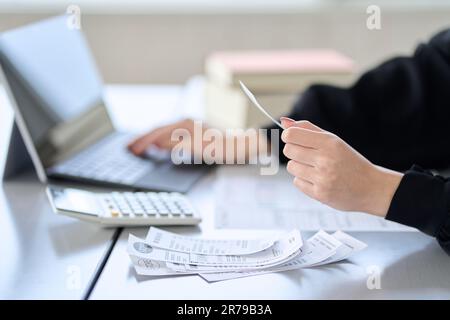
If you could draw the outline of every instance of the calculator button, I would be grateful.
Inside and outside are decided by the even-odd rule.
[[[169,209],[172,214],[180,214],[181,212],[181,210],[176,207],[170,207]]]
[[[118,211],[112,210],[110,212],[112,217],[118,217],[120,214]]]

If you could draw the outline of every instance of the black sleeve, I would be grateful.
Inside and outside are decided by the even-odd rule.
[[[450,128],[450,29],[438,34],[427,43],[419,45],[412,57],[402,57],[394,58],[363,74],[355,84],[347,89],[326,85],[314,85],[304,92],[288,116],[296,120],[308,120],[328,131],[335,133],[375,164],[397,170],[405,170],[415,163],[427,168],[440,168],[450,165],[450,148],[449,144]],[[281,152],[284,145],[280,142],[280,159],[286,161]]]
[[[417,228],[423,232],[432,236],[436,237],[442,248],[450,255],[450,181],[440,176],[434,176],[429,172],[417,166],[413,166],[410,170],[406,171],[395,193],[386,217],[386,219]]]

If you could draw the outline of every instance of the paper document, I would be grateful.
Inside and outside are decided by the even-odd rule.
[[[218,265],[237,266],[246,268],[271,265],[284,260],[297,252],[302,246],[302,240],[298,229],[288,233],[274,243],[270,248],[254,253],[246,255],[213,255],[189,253],[158,248],[151,245],[146,240],[142,240],[132,235],[130,237],[128,252],[134,256],[140,258],[166,262],[184,264],[204,266],[214,266]]]
[[[355,253],[362,250],[368,246],[366,244],[356,239],[341,231],[338,231],[333,234],[333,237],[342,243],[343,245],[337,248],[336,253],[332,256],[322,261],[321,263],[326,264],[335,262],[343,260],[349,257]],[[320,263],[319,261],[316,265]]]
[[[288,271],[315,265],[335,255],[337,249],[344,245],[332,236],[323,231],[319,231],[319,232],[306,241],[304,248],[300,254],[289,261],[280,265],[261,270],[257,270],[236,272],[204,273],[199,275],[209,282],[228,280],[232,279],[275,272]]]
[[[205,242],[209,243],[212,239],[203,239],[178,235],[152,227],[145,240],[129,234],[127,250],[136,273],[140,275],[155,276],[189,275],[198,274],[207,281],[212,282],[257,275],[266,273],[287,271],[302,268],[315,267],[344,259],[365,248],[365,244],[345,233],[340,231],[331,235],[323,231],[319,231],[304,243],[299,230],[294,230],[280,234],[275,240],[271,239],[263,240],[259,239],[249,240],[249,243],[273,243],[267,248],[260,247],[260,251],[247,254],[233,250],[239,254],[228,255],[200,254],[186,251],[186,247],[172,245],[154,239],[185,239],[188,244],[195,239],[198,243]],[[234,239],[226,241],[233,243],[241,243],[245,240]],[[155,247],[154,243],[162,246],[169,247],[169,249]]]
[[[280,167],[279,171],[276,175],[268,176],[261,176],[256,166],[230,166],[218,168],[215,190],[215,228],[236,229],[280,229],[289,230],[293,228],[297,228],[303,231],[316,231],[321,229],[329,231],[415,231],[415,229],[368,214],[355,212],[344,212],[336,210],[308,197],[295,187],[292,182],[293,178],[284,167]]]
[[[177,251],[181,252],[201,254],[218,255],[245,255],[261,251],[272,246],[274,239],[262,240],[232,240],[210,239],[202,239],[177,235],[151,226],[149,233],[146,238],[146,242],[151,245],[158,248]]]
[[[279,127],[284,130],[284,128],[280,122],[278,121],[267,112],[259,103],[256,98],[250,90],[240,81],[239,82],[241,87],[244,92],[254,105],[256,107],[267,117],[275,124]]]

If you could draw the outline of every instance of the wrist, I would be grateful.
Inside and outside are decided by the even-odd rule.
[[[379,166],[373,165],[372,171],[370,175],[371,177],[369,181],[370,185],[370,190],[368,194],[371,200],[368,201],[369,205],[365,211],[376,216],[385,217],[388,211],[394,195],[403,177],[403,174],[395,171],[384,168]]]

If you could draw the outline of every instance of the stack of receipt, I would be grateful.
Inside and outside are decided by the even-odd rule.
[[[324,231],[320,231],[304,242],[299,230],[293,230],[268,239],[205,239],[179,235],[156,228],[151,227],[145,240],[129,234],[127,250],[137,274],[151,276],[164,276],[190,274],[198,274],[209,282],[219,281],[274,272],[278,272],[308,267],[314,267],[343,260],[368,246],[366,244],[341,231],[329,234]]]

